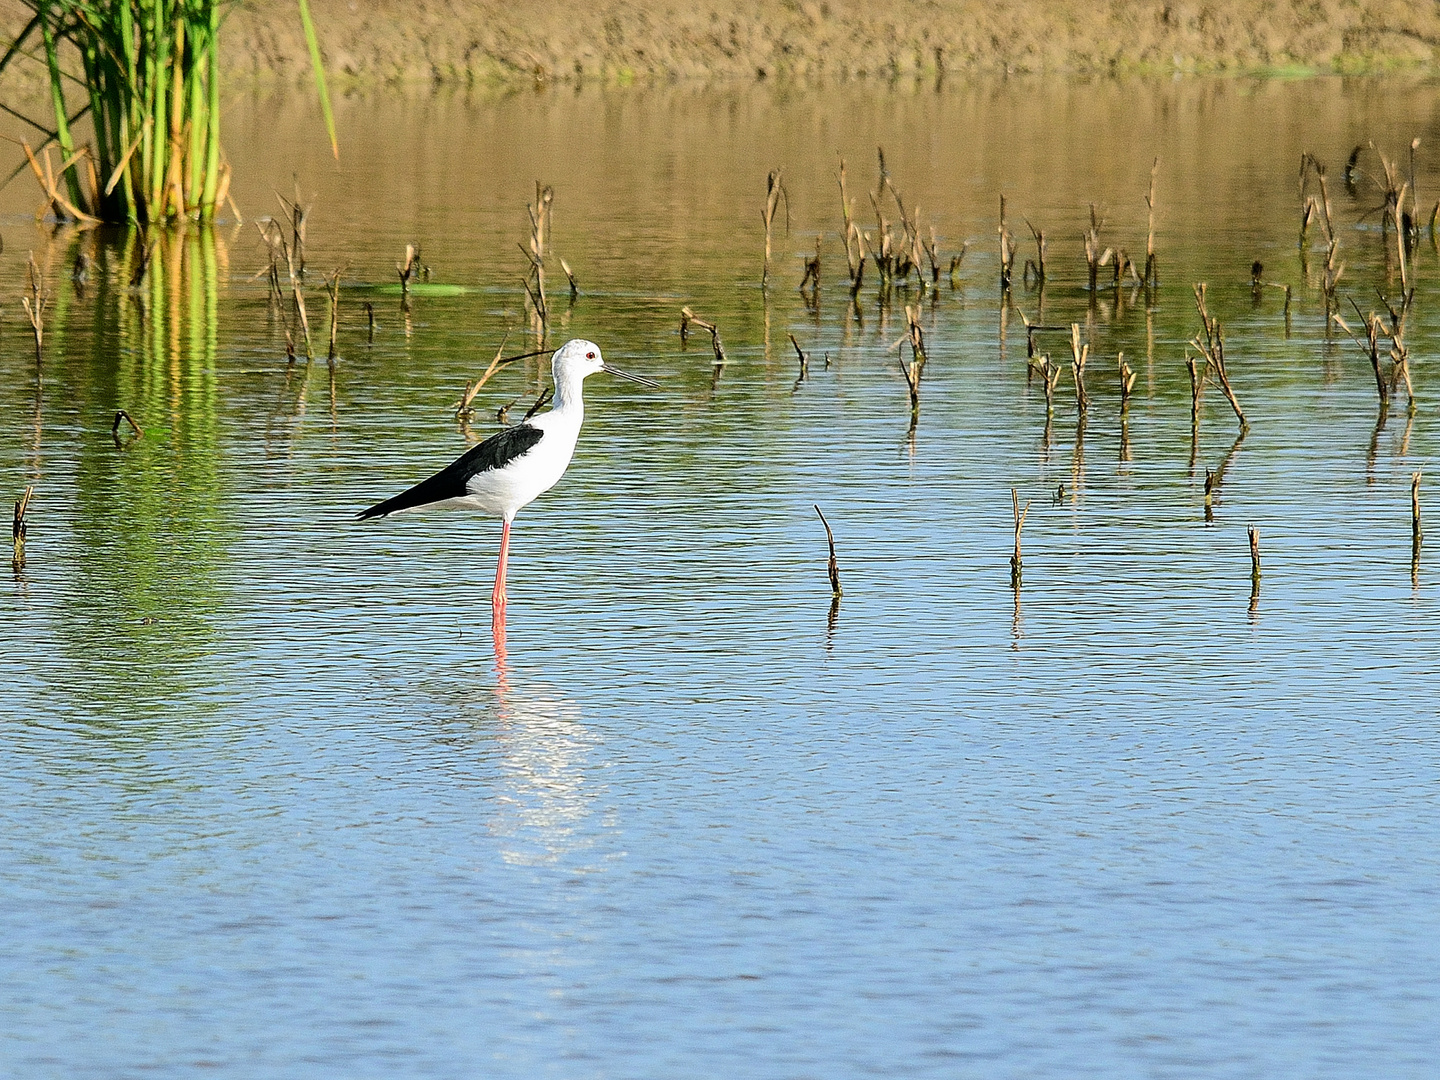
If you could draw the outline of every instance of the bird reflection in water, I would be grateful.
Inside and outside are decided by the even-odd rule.
[[[565,699],[554,687],[536,683],[512,671],[507,650],[505,616],[501,610],[492,622],[495,669],[494,743],[500,752],[500,783],[489,829],[505,840],[500,849],[505,862],[517,865],[571,864],[572,869],[582,869],[601,832],[590,821],[602,788],[586,778],[594,739],[580,720],[580,708]],[[571,863],[578,855],[583,865]]]

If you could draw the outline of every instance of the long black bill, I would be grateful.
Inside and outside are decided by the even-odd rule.
[[[602,370],[607,373],[636,383],[651,388],[659,388],[660,384],[653,380],[625,372],[615,368],[606,363],[602,365]]]

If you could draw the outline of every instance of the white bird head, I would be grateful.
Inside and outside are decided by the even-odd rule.
[[[585,339],[573,339],[556,351],[552,359],[552,376],[557,387],[583,381],[586,377],[601,371],[651,387],[659,386],[654,381],[620,371],[604,362],[599,346]]]
[[[575,339],[568,342],[555,352],[552,359],[552,374],[557,383],[584,378],[603,370],[605,366],[600,349],[595,343],[581,339]]]

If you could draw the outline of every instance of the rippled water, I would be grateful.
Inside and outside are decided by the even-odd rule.
[[[1341,334],[1327,341],[1321,296],[1295,248],[1301,151],[1328,164],[1349,296],[1367,311],[1387,284],[1374,187],[1340,180],[1350,147],[1368,140],[1400,159],[1414,136],[1421,209],[1440,195],[1431,85],[1317,80],[536,93],[504,99],[351,100],[340,108],[344,160],[328,164],[306,101],[237,98],[229,118],[240,210],[263,215],[295,174],[312,206],[307,294],[318,340],[327,316],[319,274],[343,265],[338,363],[286,366],[280,317],[266,302],[264,247],[251,224],[162,240],[141,290],[124,285],[143,242],[32,227],[20,182],[5,190],[0,472],[9,493],[35,484],[26,560],[0,592],[5,674],[0,707],[0,1066],[13,1076],[1298,1076],[1428,1076],[1440,1010],[1436,598],[1430,552],[1411,567],[1410,482],[1436,458],[1437,253],[1422,236],[1409,335],[1417,403],[1379,416],[1369,361]],[[500,344],[528,346],[521,253],[535,178],[555,186],[554,250],[577,270],[580,298],[555,297],[551,341],[583,334],[662,390],[591,378],[581,447],[565,480],[516,521],[506,640],[492,639],[488,599],[499,526],[455,513],[355,525],[352,514],[448,461],[468,445],[451,406]],[[948,258],[970,241],[954,286],[849,300],[839,239],[838,150],[864,226],[881,143],[894,184]],[[1064,375],[1049,426],[1020,318],[1041,318],[1038,292],[1016,285],[1003,322],[994,231],[1002,191],[1019,234],[1027,218],[1051,237],[1044,324],[1079,323],[1092,348],[1084,425]],[[1148,170],[1158,154],[1160,290],[1089,291],[1079,241],[1093,200],[1105,214],[1104,242],[1143,253]],[[1244,440],[1217,387],[1192,432],[1184,345],[1199,328],[1190,286],[1204,280],[1250,429]],[[768,294],[760,290],[760,214],[768,169],[783,167],[791,221]],[[918,301],[929,352],[915,432],[894,345]],[[415,296],[407,319],[387,284],[408,240],[454,294]],[[47,269],[51,304],[41,366],[18,301],[29,249]],[[537,367],[508,369],[482,391],[470,437],[495,431],[494,410],[541,384]],[[719,324],[730,361],[716,382],[708,342],[676,333],[685,304]],[[832,612],[818,502],[835,529],[845,596]],[[1011,591],[1012,486],[1026,502],[1023,587]],[[821,296],[813,311],[794,288],[821,233]],[[1288,330],[1279,289],[1252,296],[1249,265],[1296,290]],[[1139,376],[1122,428],[1115,354],[1121,349]],[[67,273],[80,248],[98,259],[81,296]],[[1264,575],[1252,600],[1248,525],[1258,528]],[[145,437],[110,434],[117,408],[135,416]],[[1068,361],[1067,333],[1043,331],[1040,348]],[[1207,522],[1205,470],[1222,479]],[[802,382],[789,334],[813,357]]]

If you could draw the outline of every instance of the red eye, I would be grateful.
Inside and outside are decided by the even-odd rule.
[[[588,359],[594,359],[596,354],[592,351],[593,352],[587,352],[586,357]]]

